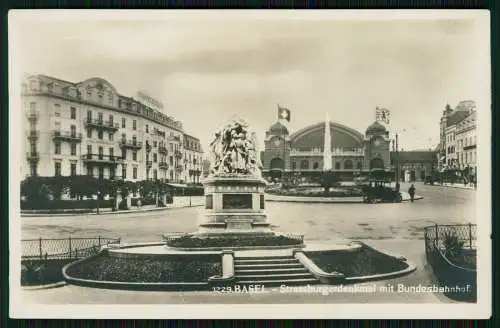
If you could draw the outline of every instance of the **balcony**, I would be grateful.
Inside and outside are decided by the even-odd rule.
[[[145,146],[147,154],[148,153],[150,153],[152,149],[151,145],[147,142],[146,142]]]
[[[90,164],[117,164],[123,161],[122,157],[121,156],[117,156],[98,154],[84,154],[86,155],[82,155],[82,159],[85,163]]]
[[[476,147],[476,145],[467,145],[469,146],[464,146],[463,148],[464,152],[466,150],[475,149]]]
[[[180,143],[181,139],[180,141],[180,137],[176,136],[169,136],[167,139],[167,141],[171,141],[175,142]]]
[[[159,146],[158,151],[161,154],[166,154],[164,155],[168,154],[167,148],[164,146]]]
[[[147,168],[151,168],[152,166],[152,161],[148,160],[147,162],[146,160],[146,166]]]
[[[178,150],[176,151],[175,152],[175,156],[177,159],[181,159],[183,154],[182,153],[182,152]]]
[[[114,123],[109,121],[95,120],[87,119],[85,122],[86,127],[89,128],[93,128],[105,130],[113,132],[116,132],[119,128],[119,123]]]
[[[30,121],[37,121],[39,116],[40,115],[36,112],[31,112],[27,114],[29,122]]]
[[[27,152],[26,156],[27,156],[28,161],[33,162],[38,162],[40,158],[40,157],[39,153],[35,151],[36,152]]]
[[[168,170],[169,166],[170,165],[166,162],[159,162],[159,168],[162,169]]]
[[[141,141],[137,141],[127,140],[122,139],[120,142],[120,147],[123,148],[127,148],[137,150],[142,149],[142,143]]]
[[[53,131],[53,139],[56,140],[66,141],[75,142],[81,142],[82,140],[82,134],[80,133],[69,132]]]
[[[28,138],[31,140],[35,140],[39,138],[39,131],[37,130],[32,130],[28,131]]]

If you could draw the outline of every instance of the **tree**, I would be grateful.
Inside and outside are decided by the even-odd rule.
[[[21,182],[21,196],[23,196],[30,202],[44,202],[49,200],[49,194],[47,186],[41,178],[37,177],[29,177]]]

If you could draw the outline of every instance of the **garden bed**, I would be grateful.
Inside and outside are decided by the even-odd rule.
[[[324,190],[318,191],[313,189],[311,190],[283,189],[270,189],[266,191],[267,193],[280,196],[308,197],[359,197],[363,195],[362,189],[356,188],[344,188],[340,190],[333,190],[326,192]]]
[[[183,236],[177,238],[166,240],[167,246],[179,248],[209,248],[232,247],[253,247],[262,246],[260,247],[269,246],[297,246],[302,245],[303,240],[288,237],[286,236],[241,236],[217,238],[216,237],[202,238],[191,236]]]
[[[63,259],[61,260],[23,260],[21,263],[21,286],[33,286],[46,285],[55,283],[63,281],[62,270],[64,266],[73,260]]]
[[[400,259],[394,257],[377,251],[370,247],[363,245],[357,252],[338,252],[326,253],[306,252],[305,254],[322,270],[327,273],[336,272],[342,273],[347,277],[354,277],[367,276],[390,273],[400,271],[408,268],[408,264]]]
[[[448,260],[453,264],[459,267],[469,269],[476,270],[477,266],[476,265],[476,258],[477,260],[476,251],[474,250],[463,250],[463,251],[457,254],[452,255],[445,255]]]
[[[171,260],[167,259],[135,258],[120,258],[110,257],[108,254],[104,253],[96,257],[67,268],[66,274],[73,278],[98,281],[151,283],[198,282],[207,282],[209,277],[222,274],[221,259],[212,258],[180,259],[176,258]]]

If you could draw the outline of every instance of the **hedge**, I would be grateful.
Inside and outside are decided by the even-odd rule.
[[[92,209],[97,208],[98,203],[100,208],[112,208],[115,202],[114,199],[104,200],[99,200],[89,199],[87,200],[54,200],[41,202],[27,201],[21,201],[21,210],[41,210],[64,209]]]

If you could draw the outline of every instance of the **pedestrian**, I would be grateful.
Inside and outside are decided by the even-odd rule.
[[[414,184],[411,184],[410,188],[409,188],[408,192],[410,196],[411,202],[414,202],[415,191],[415,187]]]
[[[141,206],[141,200],[139,197],[137,200],[137,208],[139,209]]]

